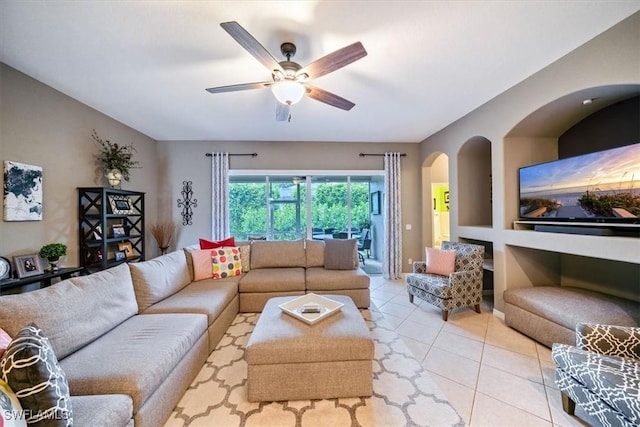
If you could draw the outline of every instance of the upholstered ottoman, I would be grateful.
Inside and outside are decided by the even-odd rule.
[[[278,297],[270,299],[265,306],[247,345],[246,358],[248,365],[248,400],[253,402],[322,399],[326,398],[372,396],[372,363],[374,352],[374,344],[363,318],[350,297],[335,295],[324,296],[344,304],[340,311],[312,325],[307,324],[283,312],[278,306],[296,297]]]

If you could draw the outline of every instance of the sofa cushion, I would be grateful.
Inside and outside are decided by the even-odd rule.
[[[241,293],[256,292],[272,292],[295,291],[305,291],[305,272],[304,268],[278,268],[270,269],[266,268],[260,269],[252,269],[252,270],[245,274],[239,282],[239,290]]]
[[[368,275],[360,269],[344,270],[330,270],[320,267],[314,267],[306,269],[306,289],[309,291],[325,291],[334,290],[357,289],[367,289],[370,283],[370,279]]]
[[[261,268],[298,267],[305,267],[306,263],[304,244],[304,240],[296,240],[292,241],[253,241],[251,247],[251,270]]]
[[[624,326],[638,326],[640,322],[640,303],[584,289],[564,286],[535,286],[535,287],[507,289],[503,294],[505,303],[514,305],[522,309],[569,329],[573,331],[578,323],[583,322]]]
[[[357,242],[355,239],[327,239],[325,242],[324,259],[325,263],[324,268],[332,270],[352,270],[356,268],[357,255],[354,260],[354,254],[357,254]]]
[[[306,263],[306,267],[323,267],[325,262],[324,257],[325,243],[321,240],[305,240]]]
[[[31,323],[23,328],[13,339],[0,362],[0,376],[14,392],[26,414],[26,420],[28,424],[47,426],[73,426],[73,417],[68,384],[64,373],[60,366],[48,339],[37,325]]]
[[[211,256],[213,272],[213,278],[218,279],[242,275],[242,263],[240,254],[240,250],[236,247],[225,247],[223,248],[217,248],[211,251]]]
[[[72,395],[103,394],[125,394],[132,397],[134,413],[138,411],[143,404],[157,389],[203,335],[207,329],[207,316],[200,314],[145,314],[134,316],[98,339],[60,361],[67,377]]]
[[[115,267],[86,276],[76,277],[62,281],[46,288],[20,294],[0,296],[0,326],[13,337],[27,324],[33,322],[37,324],[48,338],[57,357],[61,359],[94,340],[135,314],[138,310],[130,273],[126,263]]]
[[[412,273],[405,274],[406,283],[427,293],[435,296],[441,299],[450,299],[454,295],[451,283],[448,277],[437,275],[431,275]]]
[[[236,276],[225,279],[207,279],[192,283],[175,294],[149,307],[143,314],[164,313],[199,313],[208,315],[208,325],[213,323],[238,293],[238,282],[241,277]]]
[[[142,312],[151,305],[175,293],[191,282],[191,276],[189,272],[184,251],[175,251],[148,261],[129,264],[139,311]]]
[[[133,406],[131,397],[123,394],[111,394],[107,395],[72,396],[71,400],[73,408],[74,424],[75,427],[123,427],[131,423],[133,416]]]

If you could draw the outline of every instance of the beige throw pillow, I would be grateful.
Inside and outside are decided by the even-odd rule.
[[[324,265],[325,269],[334,270],[354,270],[357,266],[354,260],[354,253],[357,253],[357,241],[354,239],[325,239]]]

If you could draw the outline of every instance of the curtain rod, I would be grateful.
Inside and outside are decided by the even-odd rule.
[[[230,153],[229,156],[246,156],[257,157],[258,155],[258,153],[239,153],[233,154],[235,153]],[[205,153],[205,156],[207,157],[211,157],[214,155],[211,153]]]
[[[370,156],[381,156],[381,157],[385,156],[385,154],[369,153],[359,153],[360,158],[361,157]],[[400,155],[401,157],[405,157],[408,155],[405,153],[401,153]]]

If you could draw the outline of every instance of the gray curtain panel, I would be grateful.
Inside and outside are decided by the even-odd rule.
[[[383,269],[383,275],[385,279],[400,279],[402,270],[402,230],[401,207],[401,157],[400,153],[394,152],[386,152],[384,156],[385,183],[384,206],[384,213],[385,213]]]
[[[230,232],[229,221],[229,152],[213,152],[211,157],[212,159],[212,240],[221,240],[227,238]]]

